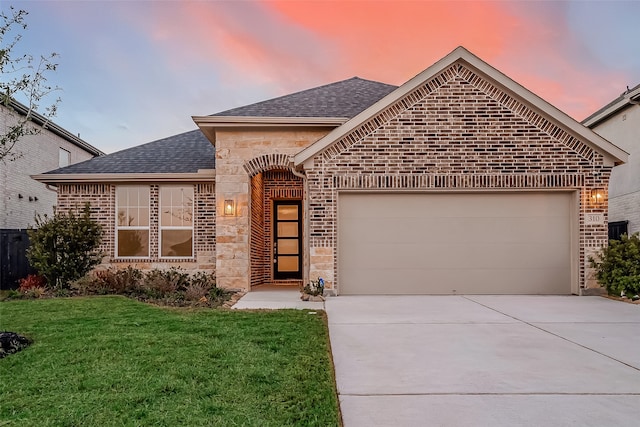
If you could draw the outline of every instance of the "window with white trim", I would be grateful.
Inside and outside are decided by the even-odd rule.
[[[65,167],[70,165],[71,161],[71,153],[67,150],[64,149],[60,147],[59,150],[59,166],[60,168]]]
[[[160,253],[160,258],[189,258],[193,256],[193,228],[194,190],[193,186],[160,186],[160,199],[159,203],[160,209],[159,239]]]
[[[121,258],[145,258],[149,257],[149,238],[150,230],[149,226],[150,218],[150,188],[147,186],[118,186],[116,189],[116,257]]]

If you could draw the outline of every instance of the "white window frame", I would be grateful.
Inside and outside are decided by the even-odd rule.
[[[159,200],[158,201],[158,255],[160,259],[185,260],[190,260],[195,259],[195,189],[193,185],[160,185],[158,193]],[[192,200],[191,207],[191,226],[166,226],[162,225],[162,210],[163,206],[162,199],[162,189],[166,189],[169,188],[178,188],[191,189]],[[191,230],[191,256],[162,256],[162,238],[164,230]]]
[[[60,168],[65,167],[71,165],[71,152],[61,147],[59,147],[59,159],[58,167]],[[66,164],[63,164],[62,159],[63,152],[65,155]]]
[[[116,259],[150,259],[151,255],[151,191],[150,186],[138,185],[125,185],[121,186],[116,186],[116,192],[115,197],[116,201],[115,206],[115,226],[114,251]],[[128,190],[133,188],[146,189],[148,196],[147,198],[149,203],[147,207],[148,212],[147,225],[145,226],[120,226],[118,219],[119,206],[118,199],[118,192],[124,189]],[[118,246],[119,230],[147,230],[148,234],[147,242],[148,240],[147,256],[120,256],[118,252],[119,244]]]

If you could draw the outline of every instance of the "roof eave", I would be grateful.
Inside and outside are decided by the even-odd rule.
[[[192,118],[198,126],[233,127],[242,126],[278,126],[282,125],[291,126],[333,126],[340,125],[346,122],[349,118],[339,117],[272,117],[250,116],[192,116]]]
[[[592,129],[603,121],[629,106],[636,105],[640,102],[640,86],[634,90],[624,95],[617,100],[594,113],[581,122],[582,124]]]
[[[95,156],[103,156],[105,153],[53,122],[35,111],[31,110],[30,115],[32,121],[42,127],[82,149],[87,152]],[[29,108],[23,104],[11,98],[10,107],[15,110],[19,114],[26,116],[29,112]]]
[[[420,85],[448,67],[459,61],[463,62],[481,74],[516,96],[528,105],[533,107],[574,135],[585,141],[593,148],[605,156],[605,162],[610,165],[627,162],[628,153],[611,143],[528,90],[474,55],[463,47],[458,47],[449,54],[356,116],[344,125],[334,130],[293,157],[296,167],[304,163],[367,120],[391,104],[409,93]]]
[[[310,127],[314,128],[321,127],[338,127],[348,121],[348,118],[336,117],[269,117],[247,116],[192,116],[193,120],[210,142],[215,146],[215,130],[222,128],[234,129],[245,128],[279,128],[302,127]]]
[[[43,174],[31,175],[31,178],[42,183],[54,185],[61,184],[84,183],[128,183],[151,182],[211,182],[215,181],[215,169],[202,169],[195,173],[88,173],[66,174]]]

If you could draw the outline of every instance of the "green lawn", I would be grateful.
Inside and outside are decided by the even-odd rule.
[[[33,339],[35,343],[25,350],[0,360],[0,426],[117,426],[126,425],[191,426],[205,425],[226,426],[331,426],[340,424],[324,314],[293,310],[255,312],[172,309],[155,307],[121,297],[93,297],[0,302],[0,330],[16,331]]]

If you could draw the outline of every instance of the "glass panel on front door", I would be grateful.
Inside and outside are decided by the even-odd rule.
[[[274,279],[278,280],[289,279],[302,279],[302,273],[301,234],[302,236],[301,201],[274,201],[274,236],[273,243],[274,251],[273,255],[274,269]]]

